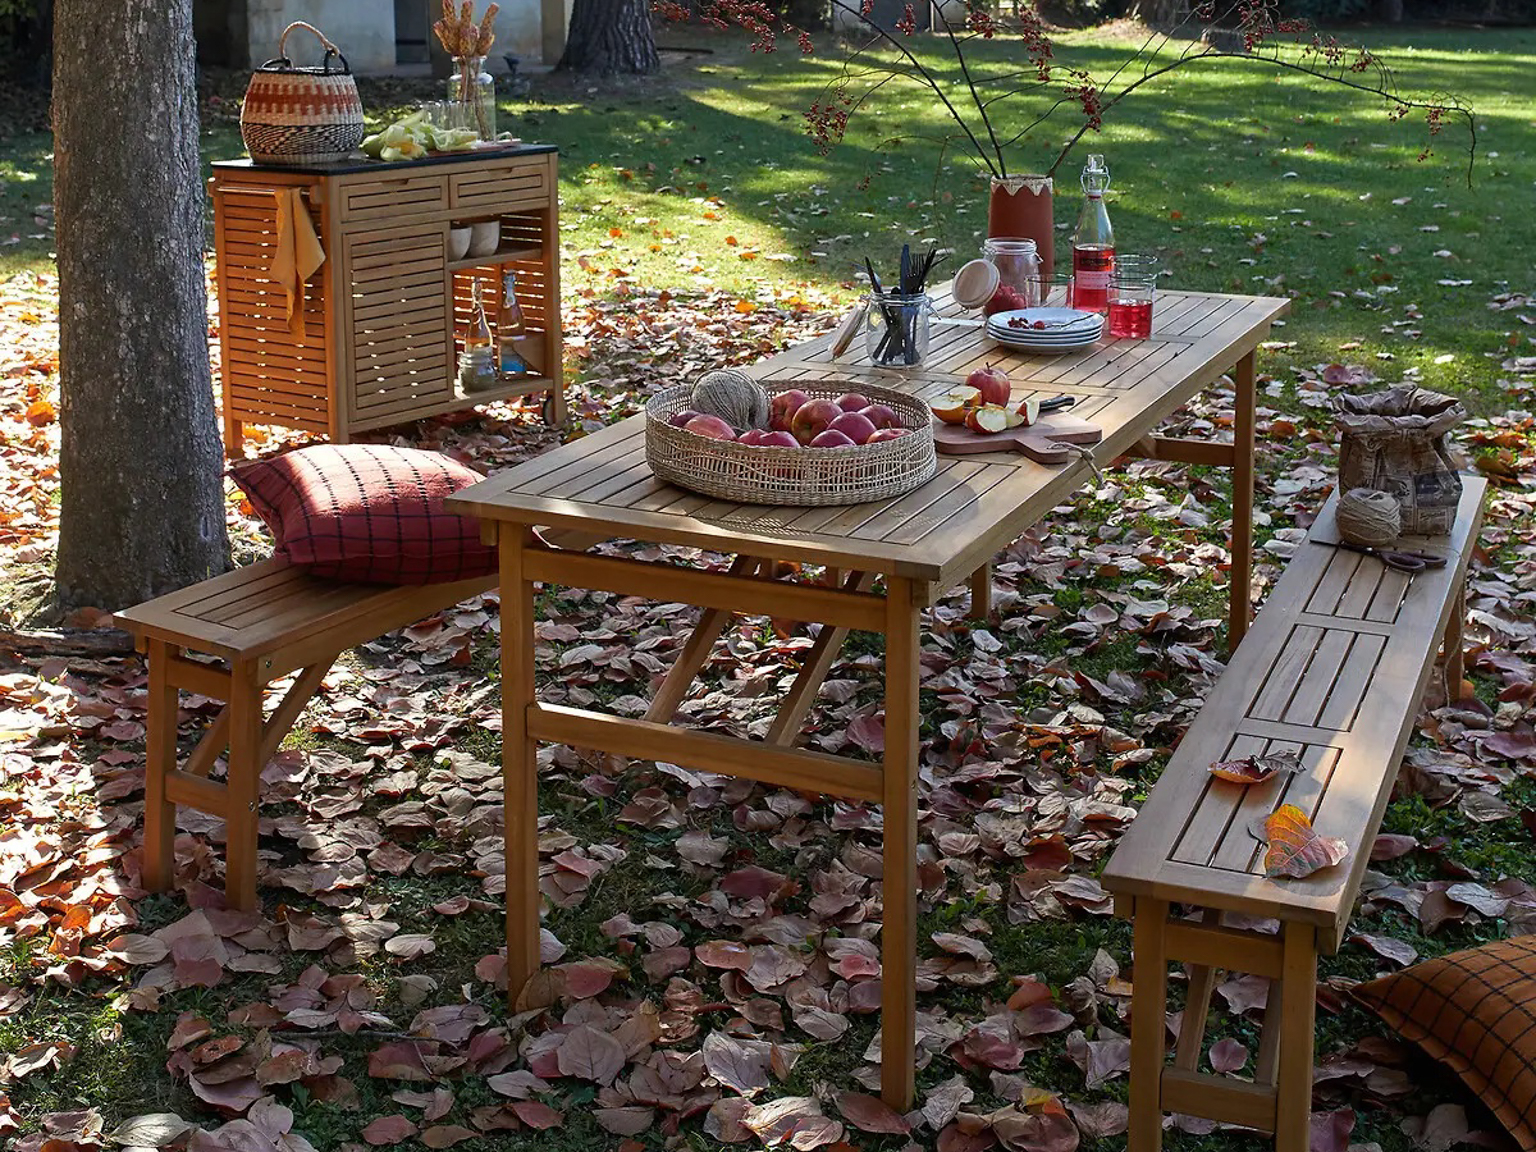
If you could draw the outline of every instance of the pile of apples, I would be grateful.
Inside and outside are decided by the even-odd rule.
[[[999,367],[989,365],[974,371],[967,377],[965,385],[934,401],[931,406],[935,416],[946,424],[963,425],[972,431],[983,434],[994,434],[1010,429],[1035,424],[1039,414],[1039,401],[1034,399],[1023,400],[1017,407],[1010,406],[1012,386],[1007,373]]]
[[[797,447],[836,448],[880,443],[909,435],[890,406],[874,402],[862,394],[848,393],[835,400],[815,398],[798,389],[791,389],[772,397],[768,428],[751,428],[739,432],[719,417],[685,409],[671,416],[668,423],[711,439],[734,441],[747,446],[793,448]]]

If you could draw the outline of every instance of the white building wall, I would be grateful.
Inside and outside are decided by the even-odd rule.
[[[285,27],[297,19],[316,26],[342,53],[355,73],[387,71],[396,67],[396,39],[393,0],[247,0],[250,57],[255,65],[277,56],[278,41]],[[311,34],[299,29],[288,38],[288,55],[295,65],[319,64],[324,51]]]

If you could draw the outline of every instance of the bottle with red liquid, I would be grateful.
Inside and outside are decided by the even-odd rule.
[[[1108,311],[1109,291],[1115,268],[1115,248],[1112,229],[1103,197],[1110,184],[1110,175],[1101,155],[1091,154],[1082,174],[1081,181],[1086,197],[1073,239],[1073,306],[1082,310],[1103,313]]]

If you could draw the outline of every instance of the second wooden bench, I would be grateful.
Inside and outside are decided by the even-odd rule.
[[[1316,544],[1338,540],[1331,499],[1281,578],[1107,866],[1102,882],[1115,896],[1117,914],[1134,918],[1130,1151],[1153,1152],[1160,1146],[1164,1112],[1179,1112],[1274,1133],[1279,1152],[1308,1152],[1318,954],[1337,951],[1346,929],[1377,831],[1443,640],[1446,678],[1454,694],[1461,681],[1465,578],[1480,523],[1485,481],[1467,476],[1454,530],[1448,539],[1408,538],[1401,547],[1445,556],[1447,565],[1411,576],[1388,568],[1378,558]],[[1210,1001],[1220,969],[1271,978],[1254,1082],[1199,1072]],[[1343,862],[1302,880],[1265,878],[1264,847],[1249,831],[1251,825],[1287,803],[1302,808],[1320,835],[1343,838],[1350,850]],[[1215,779],[1207,770],[1215,762],[1284,751],[1298,753],[1304,770],[1247,786]],[[1172,1066],[1165,1064],[1168,964],[1182,961],[1190,966],[1188,997]],[[1260,930],[1265,919],[1280,921],[1279,935]],[[1175,913],[1176,904],[1195,909],[1195,920]]]

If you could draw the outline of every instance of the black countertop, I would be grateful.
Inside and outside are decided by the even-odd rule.
[[[374,160],[357,153],[343,161],[320,164],[283,164],[261,163],[248,159],[214,161],[212,167],[219,169],[241,169],[259,172],[308,173],[319,175],[342,175],[433,166],[558,152],[558,146],[551,144],[522,144],[514,147],[495,149],[474,149],[458,152],[435,153],[419,159],[395,161]]]

